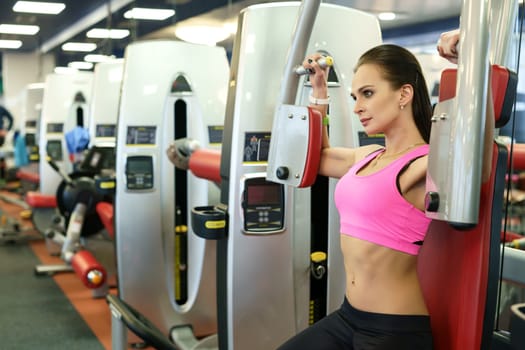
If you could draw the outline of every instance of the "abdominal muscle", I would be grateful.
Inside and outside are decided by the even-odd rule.
[[[412,315],[428,315],[428,310],[426,306],[417,275],[417,256],[400,252],[343,234],[341,234],[341,247],[344,259],[346,275],[346,296],[350,304],[357,309],[364,311],[389,314]]]

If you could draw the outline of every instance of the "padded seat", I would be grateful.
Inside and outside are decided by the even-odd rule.
[[[57,201],[55,195],[49,195],[34,191],[30,191],[26,193],[25,198],[26,203],[33,208],[53,208],[57,207]]]
[[[465,231],[452,227],[448,222],[435,220],[430,225],[418,262],[418,272],[426,302],[429,309],[435,350],[490,349],[496,312],[500,257],[501,228],[505,182],[509,157],[507,147],[495,142],[493,146],[492,169],[490,179],[481,186],[478,225]],[[496,128],[503,126],[509,118],[514,100],[517,82],[516,74],[500,66],[492,65],[492,93]],[[456,88],[456,70],[449,69],[443,71],[440,84],[440,101],[455,97]]]
[[[38,173],[31,172],[20,170],[19,169],[16,173],[16,177],[20,180],[24,180],[32,183],[39,184],[40,181],[40,177]]]
[[[101,220],[111,239],[114,239],[114,220],[113,222],[114,214],[114,208],[112,204],[107,202],[99,202],[96,206],[96,210]]]

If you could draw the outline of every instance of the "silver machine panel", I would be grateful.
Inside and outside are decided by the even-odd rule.
[[[105,144],[114,145],[116,137],[116,127],[120,97],[124,60],[122,59],[114,59],[109,61],[97,63],[94,70],[93,89],[89,123],[90,146],[103,145]]]
[[[39,166],[40,180],[39,191],[43,194],[55,195],[58,186],[62,179],[60,175],[47,163],[46,159],[48,154],[52,157],[60,168],[68,174],[74,169],[68,158],[68,153],[65,140],[65,134],[76,126],[77,111],[82,110],[86,122],[89,115],[89,103],[92,91],[93,72],[80,72],[72,74],[60,74],[54,73],[47,76],[45,82],[43,97],[39,136],[40,152],[39,156],[40,160]],[[83,96],[84,101],[75,100],[75,96]]]
[[[165,150],[178,133],[199,141],[202,147],[217,147],[221,145],[210,145],[207,127],[223,125],[229,69],[226,53],[223,48],[190,44],[178,41],[156,40],[132,43],[126,50],[117,129],[117,159],[116,163],[117,185],[115,204],[115,223],[119,297],[141,313],[166,335],[174,325],[192,324],[196,337],[216,333],[216,293],[215,242],[205,240],[193,234],[191,224],[178,225],[175,219],[177,194],[184,190],[188,207],[207,204],[211,201],[218,201],[219,191],[205,180],[195,178],[190,172],[177,173],[165,154]],[[113,333],[113,349],[127,349],[127,333],[120,330]],[[183,226],[186,231],[184,247],[177,239],[176,235]],[[183,92],[177,88],[182,75],[188,86]],[[177,190],[173,185],[184,177],[185,188]],[[177,258],[182,250],[186,256],[184,267]],[[179,298],[180,288],[184,288],[184,298]],[[184,283],[180,278],[184,269]]]
[[[266,180],[268,163],[267,151],[261,152],[258,141],[273,137],[272,125],[274,112],[278,106],[280,86],[283,82],[283,73],[294,33],[294,26],[301,10],[299,3],[277,3],[251,6],[241,11],[237,36],[234,46],[225,125],[225,139],[232,142],[223,144],[221,164],[221,203],[227,206],[229,222],[227,238],[218,242],[220,264],[224,264],[225,281],[220,281],[219,348],[224,349],[273,349],[298,332],[308,326],[309,316],[310,247],[310,189],[297,189],[279,184],[283,189],[284,227],[267,234],[253,234],[245,230],[241,201],[246,182],[255,178],[262,182]],[[334,57],[334,69],[339,77],[338,83],[331,84],[330,93],[333,103],[333,143],[339,145],[356,145],[356,137],[348,135],[348,130],[352,130],[352,103],[348,90],[358,56],[381,41],[379,25],[375,17],[349,8],[321,3],[311,35],[295,64],[300,64],[307,52],[322,51]],[[340,306],[344,293],[344,274],[339,245],[338,221],[335,214],[330,216],[330,239],[331,259],[328,263],[333,272],[333,279],[328,303],[330,311]],[[310,88],[305,79],[296,83],[297,94],[293,93],[293,103],[307,105]],[[340,28],[348,36],[333,35],[333,28]],[[359,36],[354,29],[364,28],[368,36]],[[247,158],[247,153],[267,156]],[[330,183],[331,198],[335,183]],[[248,148],[253,144],[253,152]]]
[[[31,134],[35,135],[35,144],[39,145],[38,140],[39,136],[38,133],[41,115],[43,97],[44,87],[44,83],[33,83],[35,84],[30,84],[25,88],[24,99],[23,114],[23,118],[21,124],[21,131],[22,135]]]

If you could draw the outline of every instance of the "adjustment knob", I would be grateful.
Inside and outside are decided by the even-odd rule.
[[[287,167],[281,166],[282,167],[278,167],[276,171],[276,175],[278,179],[285,180],[289,177],[289,170]]]
[[[436,192],[431,191],[426,193],[425,198],[425,206],[427,211],[432,212],[437,212],[439,207],[439,194]]]

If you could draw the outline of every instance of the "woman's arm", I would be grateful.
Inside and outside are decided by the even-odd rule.
[[[328,127],[327,123],[323,123],[323,134],[320,167],[319,174],[325,176],[339,178],[344,175],[355,161],[355,149],[338,147],[336,148],[330,146],[328,134]],[[323,55],[316,53],[307,57],[302,65],[313,72],[309,77],[312,89],[309,107],[320,112],[322,118],[327,117],[328,109],[329,104],[325,101],[330,99],[328,93],[327,78],[330,67],[321,68],[317,62]]]

